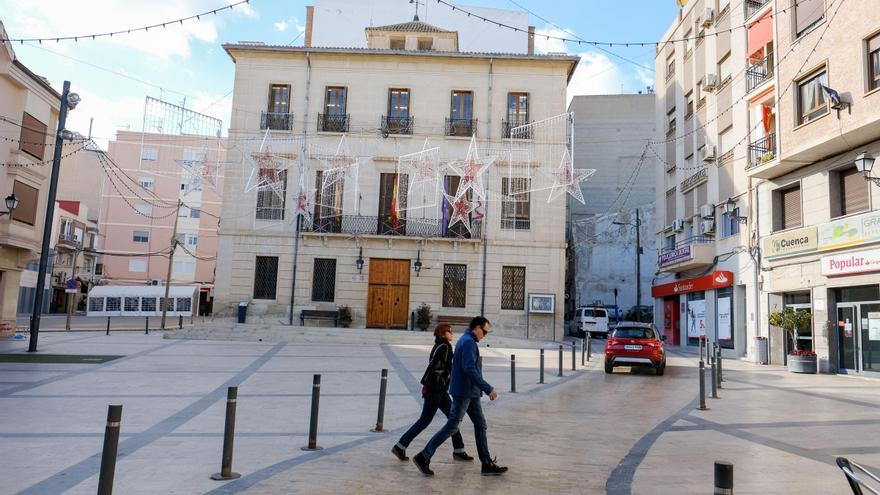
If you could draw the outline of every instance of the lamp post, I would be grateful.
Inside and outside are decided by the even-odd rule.
[[[54,220],[54,206],[56,197],[63,143],[65,139],[72,140],[75,134],[65,128],[68,111],[74,109],[81,100],[77,93],[70,93],[70,81],[64,81],[60,104],[59,114],[55,139],[53,160],[45,215],[35,298],[30,327],[30,335],[28,352],[37,352],[37,347],[41,312],[43,301],[43,292],[45,288],[45,279],[50,248],[49,244]]]

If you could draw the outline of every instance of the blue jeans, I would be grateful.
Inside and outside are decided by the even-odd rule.
[[[438,409],[448,418],[450,414],[451,400],[445,389],[434,391],[429,391],[424,395],[423,409],[419,418],[403,435],[400,439],[397,445],[405,450],[408,447],[415,437],[419,435],[432,421]],[[452,437],[454,452],[464,452],[464,443],[460,433],[456,432]]]
[[[474,425],[476,444],[479,458],[482,463],[488,463],[492,460],[489,452],[487,438],[487,424],[481,406],[480,397],[453,397],[451,411],[446,423],[429,441],[420,454],[426,459],[431,459],[437,448],[451,436],[458,433],[460,424],[466,413]]]

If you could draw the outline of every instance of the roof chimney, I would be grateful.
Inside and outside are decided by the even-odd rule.
[[[534,55],[534,46],[535,26],[528,26],[528,52],[527,50],[528,55]]]
[[[305,47],[311,47],[312,45],[313,22],[314,14],[314,6],[306,6],[306,22],[304,44]]]

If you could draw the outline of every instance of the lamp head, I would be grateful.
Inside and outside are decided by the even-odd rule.
[[[81,100],[81,97],[76,93],[69,93],[67,97],[67,105],[70,110],[74,110]]]
[[[9,213],[10,213],[16,209],[20,203],[19,198],[13,194],[11,194],[5,198],[5,205]]]
[[[869,156],[867,152],[862,152],[856,157],[855,161],[855,165],[858,171],[866,176],[866,177],[871,175],[875,159],[873,156]]]
[[[728,200],[724,203],[723,208],[724,213],[728,215],[732,215],[734,212],[736,208],[736,202],[732,198],[728,198]]]

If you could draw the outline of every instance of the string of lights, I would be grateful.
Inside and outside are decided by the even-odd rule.
[[[41,167],[53,164],[53,159],[48,159],[37,162],[31,163],[13,163],[9,162],[5,163],[0,163],[0,166],[13,167]],[[87,148],[83,142],[82,146],[62,155],[61,157],[62,161],[65,157],[66,158],[82,151]]]
[[[213,261],[217,259],[216,255],[211,257],[200,256],[194,253],[187,248],[183,243],[177,242],[177,244],[181,249],[192,257],[198,260],[203,261]]]
[[[251,0],[240,0],[240,1],[221,7],[185,17],[154,24],[132,28],[97,33],[74,35],[39,38],[0,38],[0,42],[15,42],[23,44],[26,42],[51,42],[89,40],[94,40],[100,38],[108,38],[117,35],[126,35],[142,31],[147,33],[150,29],[165,28],[170,25],[180,24],[181,26],[184,22],[194,20],[199,21],[202,17],[233,9],[238,6],[244,4],[248,4]]]

